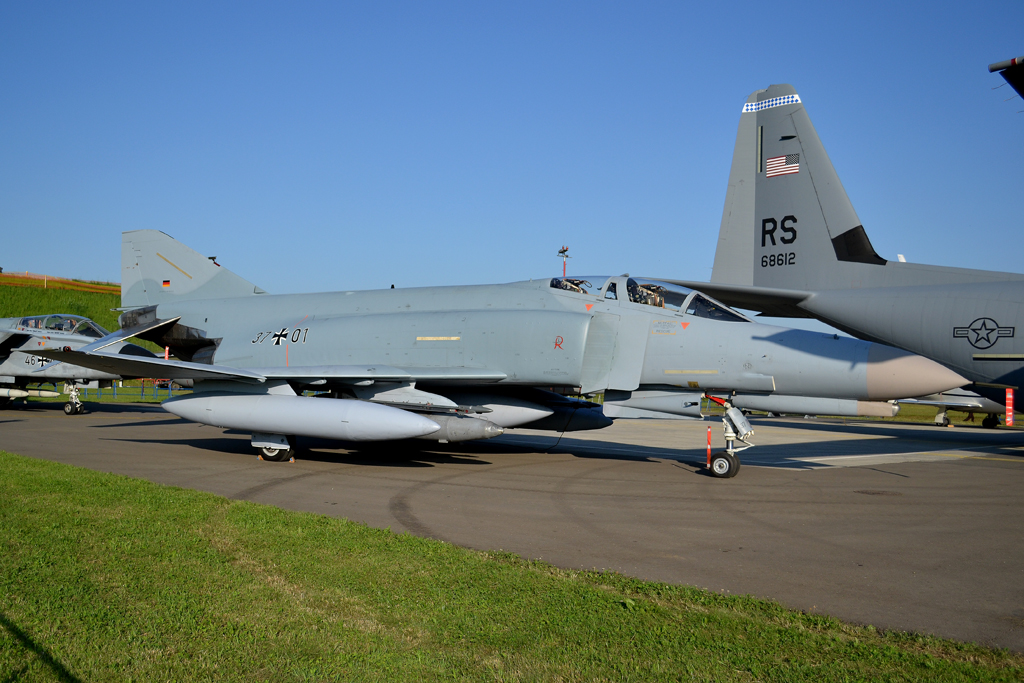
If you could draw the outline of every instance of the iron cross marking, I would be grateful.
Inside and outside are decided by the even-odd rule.
[[[281,345],[282,341],[288,338],[288,328],[283,328],[280,332],[273,335],[274,341],[274,345]]]

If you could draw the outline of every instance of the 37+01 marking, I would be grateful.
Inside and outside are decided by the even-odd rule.
[[[253,344],[260,344],[269,339],[273,339],[273,345],[280,345],[290,339],[291,343],[301,343],[305,344],[309,329],[310,328],[296,328],[289,333],[289,328],[283,328],[278,332],[271,331],[261,332],[250,342]]]

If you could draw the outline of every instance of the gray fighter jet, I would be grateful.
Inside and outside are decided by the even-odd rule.
[[[64,363],[52,363],[38,353],[47,349],[80,348],[110,334],[93,321],[80,316],[64,314],[53,314],[18,318],[0,319],[0,409],[8,407],[12,400],[29,396],[55,398],[61,395],[59,391],[27,387],[31,384],[40,384],[64,382],[68,389],[69,399],[64,408],[66,415],[80,414],[83,409],[79,396],[78,382],[95,380],[106,382],[122,379],[119,375]],[[153,357],[152,353],[137,345],[120,342],[108,349],[113,353]]]
[[[974,382],[969,389],[1002,404],[1006,387],[1018,388],[1024,379],[1024,335],[1017,332],[1021,304],[1024,299],[1024,275],[889,261],[877,255],[811,123],[799,94],[789,85],[774,85],[751,94],[742,109],[711,282],[668,281],[702,290],[731,305],[772,316],[816,318],[861,339],[888,344],[935,360]]]
[[[697,291],[628,276],[562,277],[493,285],[271,295],[163,233],[147,230],[122,234],[122,329],[84,348],[41,352],[52,358],[123,375],[196,380],[194,394],[164,401],[164,409],[195,422],[247,431],[265,460],[291,458],[296,436],[356,441],[422,438],[446,442],[494,437],[515,426],[560,431],[601,428],[612,423],[598,405],[560,395],[604,393],[620,407],[686,414],[704,394],[715,396],[728,410],[724,425],[727,448],[710,463],[714,476],[734,476],[739,466],[735,441],[750,436],[750,426],[731,402],[735,397],[822,397],[867,402],[942,391],[965,383],[961,376],[917,355],[853,339],[757,324]],[[178,359],[132,358],[107,352],[107,347],[134,335],[170,348]]]

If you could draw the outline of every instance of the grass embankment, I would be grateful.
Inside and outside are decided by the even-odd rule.
[[[1024,678],[1024,656],[972,645],[848,625],[831,618],[789,611],[771,602],[631,579],[615,574],[562,570],[502,553],[484,553],[323,516],[292,512],[0,452],[0,680],[615,680],[816,681],[877,680],[992,681]]]
[[[114,331],[120,328],[118,321],[119,312],[113,310],[121,305],[119,290],[99,291],[47,288],[43,288],[43,280],[27,280],[35,285],[12,285],[0,283],[0,318],[19,317],[59,313],[84,316],[91,319],[108,331]],[[156,345],[146,341],[136,339],[131,342],[142,346],[155,353],[161,353],[162,349]]]
[[[119,328],[117,320],[118,312],[110,310],[120,306],[120,293],[104,293],[67,289],[43,288],[40,280],[37,286],[15,286],[0,283],[0,318],[15,317],[60,313],[79,315],[90,318],[106,329],[112,331]]]
[[[0,285],[19,287],[37,287],[47,289],[62,289],[120,295],[120,285],[115,283],[76,280],[37,274],[3,273],[0,276]]]

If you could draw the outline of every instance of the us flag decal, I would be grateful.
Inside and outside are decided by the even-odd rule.
[[[770,158],[766,160],[766,177],[780,176],[781,175],[795,174],[799,172],[799,153]]]

